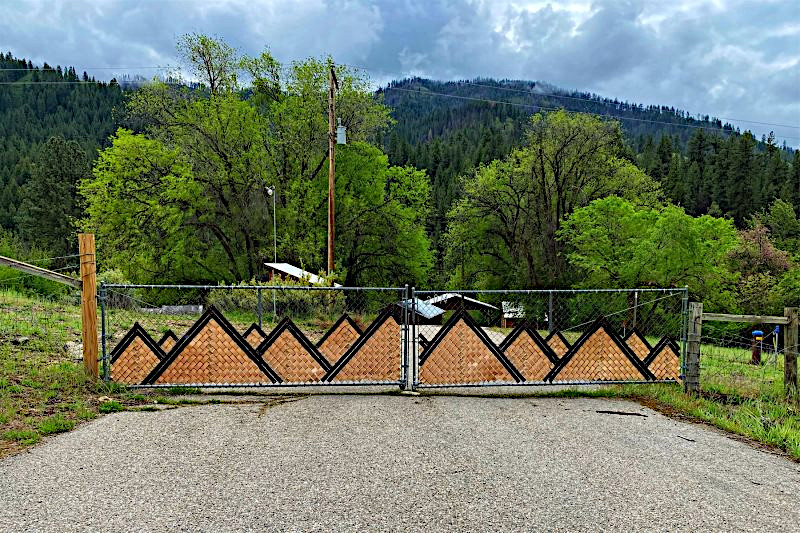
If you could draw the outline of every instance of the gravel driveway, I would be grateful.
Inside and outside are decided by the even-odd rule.
[[[707,428],[671,420],[634,403],[599,399],[493,398],[440,396],[320,395],[272,406],[265,404],[206,405],[156,412],[128,412],[108,415],[0,463],[0,531],[141,530],[223,531],[232,530],[348,530],[678,530],[790,530],[800,524],[800,465],[753,448]],[[643,416],[602,413],[598,411],[634,412]]]

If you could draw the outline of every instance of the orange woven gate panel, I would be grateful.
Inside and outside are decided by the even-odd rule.
[[[257,350],[263,359],[280,377],[283,382],[310,382],[319,381],[330,369],[330,365],[289,318],[284,318]]]
[[[552,369],[557,358],[550,348],[541,338],[535,330],[521,326],[510,333],[499,347],[508,359],[527,381],[542,381]]]
[[[598,320],[572,347],[548,376],[552,382],[569,381],[624,381],[653,379],[652,375],[626,344],[621,341],[603,320]]]
[[[626,344],[641,361],[645,361],[649,355],[652,348],[644,337],[639,331],[634,328],[625,339]]]
[[[358,339],[363,334],[358,326],[348,315],[344,314],[338,320],[325,334],[317,344],[319,351],[331,365],[337,362]]]
[[[117,382],[127,384],[140,384],[145,378],[156,366],[164,356],[164,352],[153,340],[137,321],[111,353],[111,367],[110,374],[112,379]]]
[[[524,380],[516,368],[497,348],[483,331],[478,328],[466,312],[458,311],[430,342],[428,346],[420,357],[419,381],[428,384],[460,384],[490,382],[519,382]]]
[[[158,344],[164,352],[164,353],[168,353],[175,345],[178,341],[178,338],[172,330],[167,330],[162,337],[158,342]]]
[[[660,380],[668,380],[673,379],[680,382],[680,350],[674,341],[664,338],[653,349],[646,362],[649,369],[656,378]]]
[[[365,381],[370,382],[386,381],[399,382],[401,378],[401,326],[390,313],[384,312],[373,322],[361,336],[333,366],[330,372],[325,376],[324,381],[335,382]]]
[[[560,332],[554,332],[547,337],[546,341],[548,345],[559,358],[563,357],[569,350],[570,346],[564,337]]]
[[[257,324],[252,324],[245,332],[243,336],[248,343],[251,347],[256,348],[268,337]]]
[[[215,308],[211,306],[169,353],[144,380],[144,384],[232,384],[273,382],[281,380],[269,366],[262,361],[247,342]]]

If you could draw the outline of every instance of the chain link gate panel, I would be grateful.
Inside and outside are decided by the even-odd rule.
[[[685,354],[688,291],[684,289],[509,291],[418,291],[412,289],[412,298],[408,301],[412,340],[412,374],[414,387],[488,386],[507,385],[561,385],[645,382],[676,382],[682,380]]]
[[[402,305],[407,296],[407,288],[363,288],[248,285],[232,286],[133,285],[102,284],[100,291],[104,372],[106,379],[133,386],[152,387],[188,386],[209,387],[331,385],[405,385],[409,342],[407,311]]]

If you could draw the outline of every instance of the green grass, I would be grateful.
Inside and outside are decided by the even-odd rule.
[[[125,408],[120,402],[112,400],[108,400],[110,401],[105,401],[99,404],[98,409],[99,412],[104,414],[116,412],[124,410]]]
[[[173,397],[199,393],[198,388],[176,387],[153,392],[133,391],[114,383],[92,383],[85,377],[81,360],[72,360],[62,347],[68,342],[80,341],[80,313],[75,299],[42,299],[0,290],[0,456],[38,442],[45,436],[69,430],[82,421],[90,420],[101,414],[127,410],[149,411],[162,409],[151,403],[172,406],[201,404],[197,399]],[[750,353],[746,348],[722,348],[703,343],[701,350],[701,394],[697,396],[685,395],[679,385],[630,385],[588,389],[568,389],[540,395],[560,397],[611,397],[633,399],[672,415],[706,423],[784,451],[796,460],[800,460],[800,409],[795,401],[786,401],[783,389],[783,361],[757,366],[749,365]],[[181,335],[197,318],[190,316],[166,316],[118,310],[128,327],[138,320],[153,334],[164,329],[165,324]],[[242,330],[249,325],[250,316],[238,316],[233,313],[234,324]],[[15,345],[10,341],[28,336],[26,344]]]
[[[0,438],[9,441],[15,442],[21,446],[28,446],[37,443],[41,438],[40,433],[37,431],[29,429],[18,429],[16,430],[8,430],[0,433]]]
[[[42,420],[38,424],[38,431],[40,435],[44,436],[52,434],[64,432],[73,429],[76,423],[75,420],[69,419],[62,413],[58,413]]]

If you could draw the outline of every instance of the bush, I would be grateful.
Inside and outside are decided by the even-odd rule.
[[[333,283],[328,280],[316,285],[312,284],[307,281],[298,281],[288,278],[276,277],[274,281],[266,282],[241,282],[239,286],[256,286],[271,287],[280,286],[280,289],[263,289],[262,294],[262,308],[265,313],[272,313],[276,310],[278,315],[285,316],[313,318],[323,316],[339,315],[345,311],[345,297],[342,291],[302,290],[301,287],[316,286],[329,286]],[[206,300],[206,305],[212,305],[223,311],[241,311],[256,312],[258,308],[258,289],[231,289],[221,288],[209,291]],[[274,299],[275,310],[273,308],[273,293]]]

